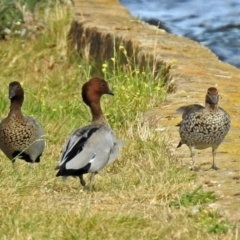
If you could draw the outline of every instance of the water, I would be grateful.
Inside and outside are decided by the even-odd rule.
[[[133,16],[138,16],[144,20],[154,19],[159,21],[172,33],[191,38],[210,48],[218,56],[220,60],[227,62],[240,68],[240,0],[192,0],[121,0],[119,1],[129,9]]]

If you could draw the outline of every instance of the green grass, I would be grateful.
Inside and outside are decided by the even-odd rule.
[[[176,208],[180,208],[182,206],[188,207],[189,206],[193,206],[195,205],[207,203],[214,202],[216,201],[217,197],[212,191],[204,191],[202,187],[203,186],[200,186],[196,188],[196,189],[189,193],[190,192],[185,193],[180,196],[180,199],[176,199],[170,203],[170,206],[172,206]]]
[[[7,116],[9,107],[8,92],[8,84],[14,80],[18,80],[22,83],[25,90],[25,101],[23,107],[24,114],[35,117],[45,130],[47,145],[40,164],[36,164],[32,174],[25,162],[17,160],[15,170],[7,158],[1,152],[0,173],[0,221],[0,239],[135,239],[235,239],[235,230],[220,214],[206,210],[202,205],[208,203],[207,199],[213,200],[212,195],[201,190],[194,192],[199,184],[196,174],[182,168],[174,158],[170,156],[164,137],[149,124],[144,117],[144,113],[156,106],[165,99],[166,91],[161,79],[152,79],[150,69],[141,74],[134,66],[126,71],[121,70],[116,61],[111,68],[109,63],[103,66],[102,74],[109,83],[116,96],[102,96],[102,107],[117,137],[125,141],[125,145],[122,149],[120,157],[112,164],[108,166],[97,175],[93,192],[85,191],[81,188],[78,179],[70,178],[64,183],[60,178],[56,178],[54,168],[57,164],[63,146],[70,133],[76,128],[88,123],[91,118],[88,108],[84,105],[80,97],[81,85],[91,77],[90,73],[95,63],[88,63],[76,56],[68,54],[66,41],[71,21],[71,9],[63,5],[56,5],[52,10],[50,15],[41,16],[48,24],[41,35],[34,40],[16,39],[1,43],[0,54],[0,80],[1,84],[0,95],[0,115],[1,119]],[[192,207],[197,207],[197,213],[192,213]],[[178,207],[169,206],[175,201]],[[195,201],[199,198],[205,201]],[[123,47],[118,51],[124,51]]]

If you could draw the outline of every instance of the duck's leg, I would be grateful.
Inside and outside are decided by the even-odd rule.
[[[62,176],[62,180],[65,182],[67,178],[67,176]]]
[[[190,162],[191,168],[194,168],[195,162],[194,158],[195,156],[194,147],[193,146],[189,146],[190,152],[191,152],[191,156],[192,160]]]
[[[80,182],[83,187],[87,186],[86,185],[86,183],[83,177],[83,175],[79,175]]]
[[[14,157],[13,156],[12,161],[11,159],[13,169],[16,170],[17,169],[16,160],[18,158]]]
[[[195,171],[197,171],[201,168],[195,164],[195,151],[194,146],[189,146],[189,147],[191,154],[191,158],[192,158],[190,162],[190,170]]]
[[[12,160],[12,164],[14,170],[15,168],[15,160],[16,159]]]
[[[95,179],[95,174],[96,176],[97,172],[93,172],[95,173],[92,173],[90,177],[90,181],[89,190],[92,191],[92,189],[93,183]]]
[[[211,168],[215,170],[216,170],[220,169],[216,166],[215,162],[215,159],[217,148],[214,148],[213,146],[212,151],[213,159],[213,163]]]
[[[29,162],[30,172],[31,174],[34,168],[34,162]]]

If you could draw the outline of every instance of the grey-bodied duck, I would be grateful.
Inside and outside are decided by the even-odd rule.
[[[56,176],[69,177],[67,176],[79,177],[81,185],[85,187],[86,183],[83,177],[84,174],[91,173],[89,189],[91,190],[95,175],[109,163],[114,161],[118,155],[118,150],[122,143],[122,142],[116,139],[112,130],[102,111],[100,103],[101,95],[106,94],[115,95],[109,88],[108,84],[105,80],[98,77],[94,77],[84,84],[82,88],[82,98],[84,103],[90,108],[92,116],[92,120],[90,124],[82,127],[76,130],[72,133],[67,141],[62,153],[59,164],[56,168],[58,171]]]

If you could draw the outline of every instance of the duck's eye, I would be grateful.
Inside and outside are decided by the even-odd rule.
[[[104,87],[105,85],[106,84],[102,83],[101,86]]]

